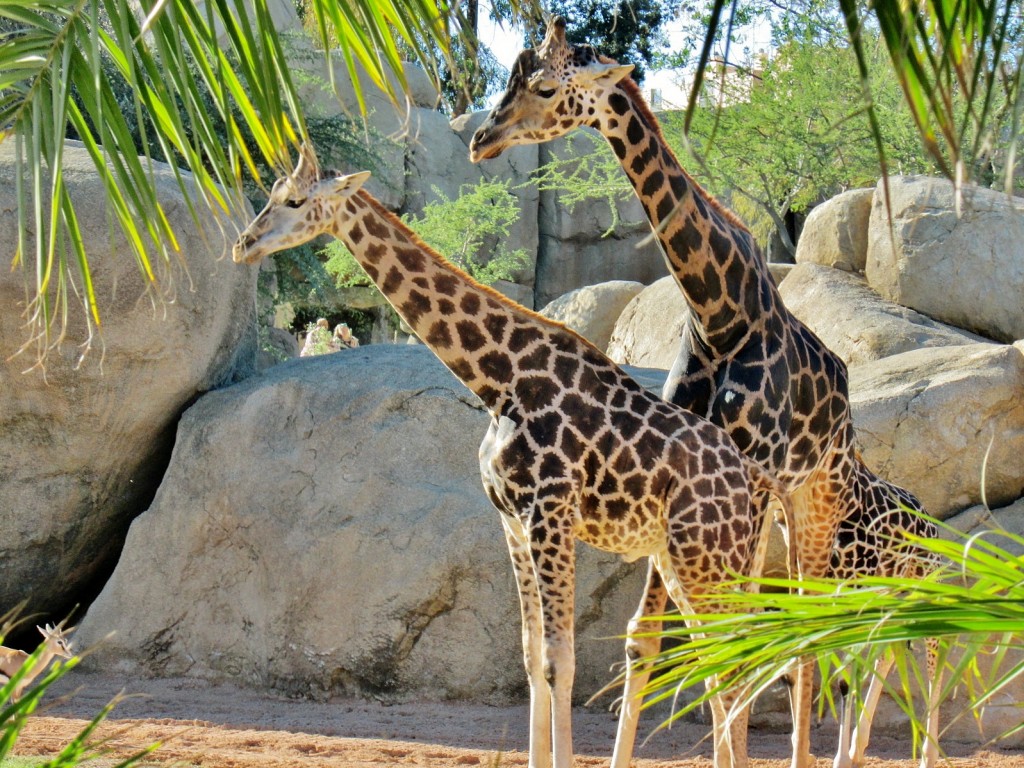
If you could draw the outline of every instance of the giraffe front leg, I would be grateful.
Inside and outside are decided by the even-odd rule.
[[[856,768],[864,764],[866,751],[869,741],[872,721],[884,687],[885,680],[894,662],[893,654],[887,651],[876,660],[872,678],[852,738],[853,743],[850,755],[850,764]]]
[[[930,638],[926,640],[927,694],[928,705],[926,733],[920,763],[920,768],[934,768],[938,760],[939,710],[942,686],[942,670],[939,665],[939,658],[938,639]]]
[[[839,716],[839,734],[837,752],[833,762],[833,768],[851,768],[851,735],[853,727],[852,723],[854,704],[852,693],[846,680],[842,680],[840,684],[840,690],[841,708]]]
[[[550,689],[544,677],[542,646],[542,631],[543,623],[539,591],[527,534],[519,522],[502,514],[502,522],[517,584],[521,610],[524,662],[530,690],[529,768],[552,768],[552,706]]]
[[[640,691],[645,687],[650,676],[652,663],[644,661],[660,650],[660,639],[655,635],[661,631],[662,623],[643,619],[664,614],[668,595],[653,558],[649,562],[645,591],[636,613],[628,625],[626,647],[626,668],[616,738],[610,768],[628,768],[633,752],[641,705]],[[647,637],[637,637],[637,632],[643,632]]]
[[[573,765],[571,697],[575,671],[574,632],[574,580],[575,576],[574,541],[569,515],[560,515],[556,509],[538,517],[530,532],[530,544],[539,597],[542,626],[542,644],[541,651],[543,674],[550,692],[551,712],[551,747],[554,768],[569,768]]]

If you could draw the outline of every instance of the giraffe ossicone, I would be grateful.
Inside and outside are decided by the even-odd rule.
[[[523,622],[524,660],[530,685],[530,768],[571,768],[571,692],[574,673],[574,550],[577,539],[631,559],[648,556],[675,602],[683,606],[694,596],[694,611],[716,611],[715,590],[752,571],[766,521],[752,503],[754,493],[776,493],[786,502],[785,491],[772,476],[742,454],[723,429],[646,391],[593,345],[569,329],[520,306],[474,280],[424,244],[407,226],[359,187],[367,176],[320,173],[312,149],[305,148],[294,172],[274,185],[267,205],[240,236],[232,252],[235,262],[250,262],[325,233],[341,239],[401,316],[447,367],[482,400],[492,420],[478,452],[484,489],[500,515],[518,586]],[[727,718],[731,693],[712,699],[717,756],[746,751],[745,730]]]

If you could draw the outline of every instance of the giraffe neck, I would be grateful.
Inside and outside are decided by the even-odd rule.
[[[705,340],[710,346],[723,352],[744,337],[749,328],[760,323],[773,304],[773,284],[767,266],[749,231],[705,192],[685,171],[665,141],[653,115],[643,102],[638,90],[630,83],[617,86],[608,99],[608,112],[596,119],[595,127],[604,135],[621,163],[641,202],[662,246],[670,272],[680,286]]]
[[[437,356],[493,413],[498,413],[509,396],[510,386],[520,366],[530,366],[529,358],[538,346],[556,336],[572,335],[565,328],[516,305],[492,289],[481,285],[424,244],[409,228],[367,193],[361,190],[343,203],[347,212],[336,219],[331,233],[343,241],[389,302],[418,336]]]

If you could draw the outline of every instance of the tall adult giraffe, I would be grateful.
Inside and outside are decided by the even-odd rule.
[[[525,309],[476,282],[427,247],[404,224],[359,187],[370,174],[321,174],[312,150],[304,147],[294,173],[275,182],[268,204],[241,235],[232,252],[235,261],[253,263],[271,253],[328,233],[342,240],[395,309],[447,367],[483,402],[492,419],[479,453],[484,488],[501,516],[519,590],[523,622],[524,658],[531,689],[530,768],[571,768],[571,690],[575,667],[573,639],[574,543],[576,538],[630,559],[650,557],[674,601],[685,606],[689,596],[709,593],[737,573],[749,573],[764,519],[757,519],[752,494],[765,490],[783,494],[778,483],[738,449],[723,429],[646,391],[590,343],[565,327]],[[730,697],[714,700],[716,766],[726,768],[746,761],[745,721],[736,717],[725,729]],[[695,601],[694,609],[714,610],[714,599]]]
[[[846,365],[786,309],[753,237],[734,215],[719,205],[685,172],[662,136],[657,121],[628,75],[633,68],[601,57],[590,46],[569,46],[565,38],[565,20],[555,17],[541,46],[519,53],[503,97],[474,135],[470,148],[473,161],[495,157],[510,146],[548,141],[584,125],[603,133],[635,189],[660,242],[671,274],[683,293],[690,310],[678,356],[662,393],[665,399],[688,408],[726,429],[743,452],[777,475],[792,493],[794,525],[789,535],[802,573],[812,577],[825,576],[840,520],[866,520],[888,512],[902,496],[887,491],[896,489],[864,468],[854,453]],[[801,666],[790,694],[794,717],[792,768],[807,768],[811,761],[809,737],[813,672],[809,663]],[[639,713],[636,694],[648,679],[649,669],[628,665],[613,768],[627,768]],[[668,597],[655,569],[649,567],[647,590],[631,626],[631,635],[641,617],[661,614]],[[636,660],[657,651],[657,639],[628,639],[627,658]],[[882,508],[874,508],[874,487],[887,490]]]

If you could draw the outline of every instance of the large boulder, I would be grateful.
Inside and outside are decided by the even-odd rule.
[[[544,189],[539,198],[539,241],[535,290],[536,306],[541,307],[574,288],[617,279],[629,280],[648,284],[665,274],[665,260],[659,244],[651,236],[651,228],[639,199],[633,194],[607,199],[592,199],[570,202],[563,193]],[[605,141],[596,131],[585,129],[540,146],[540,164],[556,163],[565,173],[570,173],[580,164],[596,166],[605,160],[597,154],[608,151]]]
[[[151,508],[134,522],[118,567],[80,628],[78,638],[85,647],[116,631],[85,663],[137,673],[225,678],[251,685],[316,696],[338,692],[394,698],[405,696],[503,701],[522,698],[525,690],[517,593],[499,517],[482,490],[477,453],[490,418],[479,403],[423,346],[380,345],[284,363],[240,384],[202,397],[181,419],[171,464]],[[582,545],[577,551],[577,695],[584,700],[610,679],[609,665],[624,658],[620,636],[641,594],[644,568]]]
[[[870,285],[883,297],[919,311],[948,324],[974,331],[992,339],[1008,342],[1024,338],[1024,303],[1021,299],[1021,288],[1024,284],[1024,201],[993,190],[968,186],[964,188],[961,214],[956,213],[954,186],[946,180],[918,177],[891,177],[889,182],[892,227],[887,214],[884,192],[880,186],[876,191],[871,218],[866,274]]]
[[[808,216],[801,230],[795,257],[797,264],[809,263],[832,267],[843,270],[860,272],[864,270],[867,256],[868,228],[874,189],[855,189],[841,194],[814,208]]]
[[[935,321],[924,315],[882,298],[858,275],[810,263],[796,265],[778,288],[789,310],[809,327],[823,342],[850,366],[923,347],[952,346],[984,342],[983,338]]]
[[[629,302],[621,313],[608,345],[608,356],[618,363],[670,370],[678,355],[682,332],[689,310],[679,286],[672,277],[663,277],[647,287]]]
[[[975,344],[914,350],[850,368],[851,401],[857,437],[868,466],[919,496],[929,514],[943,519],[984,499],[995,507],[1024,496],[1024,406],[1024,349],[1009,345]]]
[[[156,291],[145,283],[123,237],[111,225],[103,187],[87,151],[70,141],[64,151],[64,180],[76,210],[101,315],[102,328],[81,366],[77,361],[89,336],[80,307],[71,306],[66,339],[45,359],[45,366],[32,370],[33,350],[11,357],[28,337],[22,313],[28,277],[22,269],[0,271],[0,334],[0,562],[0,610],[27,600],[27,611],[60,614],[97,589],[115,563],[130,521],[147,507],[155,492],[172,449],[175,425],[183,409],[201,393],[250,373],[256,364],[255,268],[234,265],[225,255],[235,224],[221,228],[205,217],[197,226],[169,167],[155,163],[154,184],[181,249],[167,264],[154,255],[162,286]],[[18,244],[14,170],[14,141],[0,143],[0,251],[9,261]]]
[[[644,288],[643,284],[631,281],[617,280],[577,289],[558,298],[540,310],[540,314],[567,325],[601,349],[606,350],[616,323],[625,306]]]

